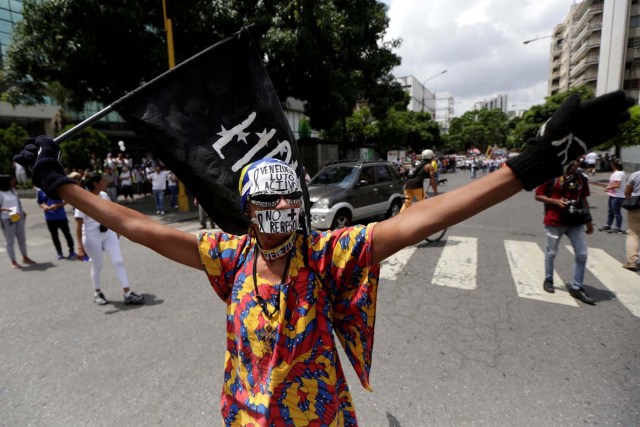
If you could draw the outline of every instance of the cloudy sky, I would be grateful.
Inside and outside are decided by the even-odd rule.
[[[382,0],[387,5],[390,22],[386,38],[400,38],[404,41],[396,52],[402,59],[402,64],[392,72],[397,76],[412,75],[422,81],[436,75],[444,70],[448,71],[426,82],[426,87],[434,92],[448,91],[456,98],[455,117],[473,108],[474,102],[492,97],[499,93],[508,93],[509,109],[525,109],[535,104],[543,103],[546,95],[549,60],[550,37],[524,45],[522,41],[550,35],[556,25],[564,20],[574,0]]]

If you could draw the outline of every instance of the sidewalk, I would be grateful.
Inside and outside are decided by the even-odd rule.
[[[594,185],[605,188],[608,184],[608,180],[610,175],[611,175],[611,172],[596,172],[595,175],[589,175],[589,183],[590,185]]]
[[[119,204],[127,207],[142,213],[153,218],[156,221],[166,224],[194,220],[198,220],[198,208],[193,206],[193,198],[188,198],[188,206],[189,210],[186,212],[181,212],[176,208],[169,208],[169,198],[165,198],[165,215],[160,215],[156,214],[156,209],[155,202],[152,196],[140,197],[137,194],[134,198],[134,203],[125,204],[119,197]]]

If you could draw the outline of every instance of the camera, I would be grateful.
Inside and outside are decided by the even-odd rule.
[[[566,202],[568,211],[571,214],[576,213],[578,210],[579,212],[577,200],[570,200]]]

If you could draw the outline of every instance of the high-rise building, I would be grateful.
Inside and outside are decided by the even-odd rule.
[[[448,92],[438,93],[432,92],[425,87],[423,83],[413,76],[396,77],[396,80],[410,97],[409,103],[407,107],[408,111],[421,112],[429,112],[434,120],[438,123],[441,129],[444,133],[448,132],[450,121],[454,112],[454,97]]]
[[[455,100],[453,96],[448,92],[437,92],[435,100],[435,119],[443,133],[448,133],[450,125],[450,122],[453,117]]]
[[[508,94],[499,94],[494,97],[486,99],[482,101],[479,101],[474,104],[474,110],[481,109],[486,109],[490,110],[497,109],[503,111],[506,115],[508,111]]]
[[[607,93],[622,88],[637,100],[640,94],[640,0],[584,0],[572,5],[563,23],[556,26],[553,33],[550,54],[550,77],[548,83],[548,96],[567,90],[572,87],[585,86],[592,88],[596,95]]]
[[[0,2],[0,64],[6,55],[7,49],[10,42],[14,27],[18,22],[22,21],[22,0],[4,0]]]
[[[548,95],[553,95],[573,87],[586,86],[592,88],[596,96],[622,89],[637,101],[640,97],[640,0],[584,0],[572,5],[563,23],[556,26],[552,35],[552,42],[550,52],[550,77],[548,83]],[[619,153],[625,164],[631,169],[640,168],[640,146],[622,148]]]
[[[433,117],[436,110],[435,94],[427,89],[418,79],[413,76],[406,76],[404,77],[399,77],[395,80],[401,85],[405,92],[409,94],[410,98],[407,108],[408,110],[416,112],[429,112]]]

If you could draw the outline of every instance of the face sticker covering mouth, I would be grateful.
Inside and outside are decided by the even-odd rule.
[[[280,209],[260,210],[256,211],[256,217],[252,219],[252,223],[256,224],[260,232],[270,234],[276,234],[293,233],[299,228],[299,220],[301,208],[288,208],[286,209]]]

